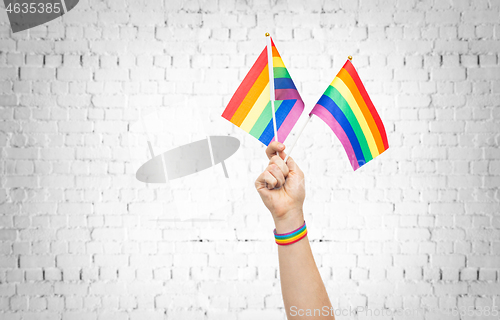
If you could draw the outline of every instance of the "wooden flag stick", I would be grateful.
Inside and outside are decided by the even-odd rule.
[[[270,98],[272,110],[273,121],[274,135],[275,141],[278,141],[277,124],[276,125],[275,107],[274,105],[275,99],[274,74],[273,66],[272,45],[270,35],[269,33],[266,33],[267,47],[268,64],[269,76]],[[276,155],[279,155],[278,151]]]
[[[297,142],[300,137],[306,126],[309,122],[311,118],[311,115],[309,115],[307,119],[301,128],[294,142],[290,148],[284,160],[285,164],[287,162],[288,158],[292,152]]]

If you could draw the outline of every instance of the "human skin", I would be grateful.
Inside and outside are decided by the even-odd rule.
[[[279,266],[280,272],[282,295],[288,319],[334,319],[333,312],[319,312],[311,317],[311,312],[307,316],[307,310],[331,310],[331,303],[313,257],[307,235],[299,241],[290,245],[278,245]],[[287,233],[300,227],[304,224],[303,205],[305,194],[304,174],[295,162],[292,157],[288,158],[287,163],[284,162],[285,154],[285,145],[273,140],[266,149],[266,153],[270,161],[268,166],[255,182],[255,186],[264,203],[271,213],[275,224],[277,234]],[[303,310],[302,315],[296,310]]]

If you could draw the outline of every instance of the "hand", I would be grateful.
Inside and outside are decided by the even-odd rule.
[[[272,141],[266,149],[266,154],[270,160],[269,164],[265,171],[256,179],[255,186],[264,203],[271,213],[275,222],[277,233],[282,233],[289,232],[298,228],[303,224],[303,204],[305,197],[305,193],[304,174],[290,156],[285,164],[284,159],[286,155],[284,151],[285,146],[277,141]],[[275,154],[279,150],[279,157]]]

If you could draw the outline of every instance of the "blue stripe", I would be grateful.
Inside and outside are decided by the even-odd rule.
[[[277,129],[278,130],[293,107],[295,105],[296,99],[292,99],[290,100],[283,100],[279,108],[275,113]],[[267,146],[273,140],[274,136],[273,122],[272,117],[266,128],[258,139]]]
[[[293,89],[297,90],[291,78],[276,78],[274,79],[275,85],[275,89]]]
[[[365,159],[363,155],[361,147],[353,129],[348,120],[342,111],[337,105],[329,96],[323,95],[317,103],[322,106],[330,112],[337,121],[342,128],[346,134],[351,143],[353,149],[359,164],[361,168],[361,166],[366,163]]]
[[[278,239],[282,240],[284,239],[288,239],[296,236],[302,232],[306,229],[306,228],[305,224],[304,226],[300,228],[300,229],[295,232],[288,235],[276,235],[275,233],[275,238]]]

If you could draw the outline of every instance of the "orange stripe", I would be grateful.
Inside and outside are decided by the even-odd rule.
[[[253,85],[250,89],[231,119],[231,122],[239,127],[246,117],[267,85],[269,81],[268,65],[267,64]]]
[[[280,57],[280,56],[275,46],[272,46],[272,56],[275,57]]]
[[[385,149],[382,138],[374,119],[367,106],[352,78],[348,72],[343,67],[337,75],[346,85],[349,89],[353,95],[365,118],[376,143],[380,155]]]

